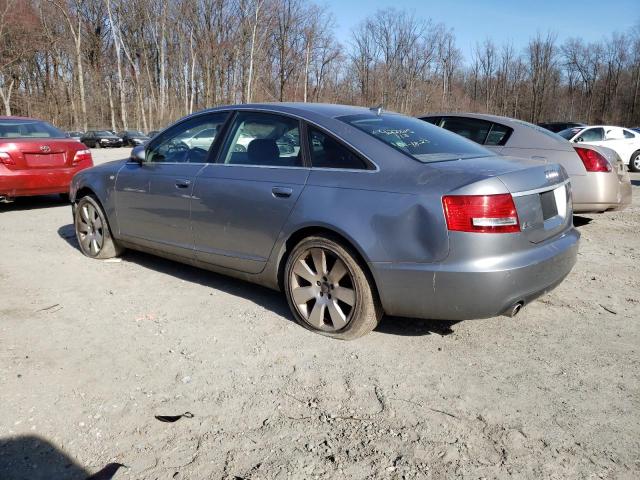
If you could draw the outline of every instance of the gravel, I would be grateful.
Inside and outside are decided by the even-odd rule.
[[[518,316],[456,323],[386,318],[375,332],[355,342],[340,342],[307,332],[293,322],[283,296],[267,289],[140,253],[127,252],[120,262],[101,262],[82,257],[73,234],[70,208],[55,197],[24,199],[0,207],[0,382],[0,479],[82,478],[106,468],[116,469],[114,479],[228,478],[233,479],[324,478],[638,478],[640,474],[640,300],[640,175],[634,174],[634,205],[626,210],[575,218],[583,237],[577,266],[558,288],[524,308]],[[126,156],[127,149],[93,151],[97,162]],[[154,415],[179,415],[188,411],[195,416],[170,423],[158,422]]]

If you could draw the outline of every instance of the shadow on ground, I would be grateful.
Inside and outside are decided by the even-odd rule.
[[[47,440],[34,435],[28,435],[9,438],[0,438],[0,478],[6,480],[110,480],[123,465],[118,463],[111,463],[92,475],[85,469],[79,465],[65,453]]]
[[[294,321],[284,295],[262,286],[166,259],[146,253],[131,250],[127,250],[122,257],[124,261],[131,262],[154,271],[173,276],[182,280],[195,283],[246,299],[290,321]],[[409,318],[393,317],[384,317],[376,329],[377,332],[393,335],[406,336],[419,336],[432,334],[445,335],[452,333],[451,326],[459,322],[449,321],[435,321]],[[58,229],[58,234],[73,248],[79,250],[74,227],[71,223]]]
[[[581,227],[585,225],[587,225],[593,221],[593,219],[588,217],[578,216],[580,215],[574,215],[573,218],[573,223],[575,227]]]
[[[69,200],[59,195],[48,195],[44,196],[22,197],[15,198],[12,202],[6,203],[0,203],[0,213],[7,211],[17,211],[37,209],[66,206],[70,206]]]

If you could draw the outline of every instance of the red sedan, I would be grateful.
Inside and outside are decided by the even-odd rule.
[[[91,152],[85,145],[68,137],[61,131],[41,120],[19,117],[0,117],[0,200],[8,200],[14,197],[50,194],[68,194],[71,178],[80,170],[93,166]]]

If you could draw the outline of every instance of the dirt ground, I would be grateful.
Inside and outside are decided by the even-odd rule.
[[[95,261],[82,256],[75,241],[70,208],[55,197],[22,200],[0,207],[0,479],[82,479],[106,467],[104,478],[126,479],[441,478],[585,478],[638,479],[640,473],[640,175],[634,174],[634,205],[625,211],[575,218],[582,236],[578,265],[556,290],[526,307],[519,316],[455,323],[386,318],[375,332],[355,342],[340,342],[307,332],[293,322],[283,296],[263,288],[140,253],[129,252],[119,261]],[[97,161],[125,156],[128,150],[93,151]],[[169,424],[157,421],[155,415],[176,415],[189,411],[194,415]]]

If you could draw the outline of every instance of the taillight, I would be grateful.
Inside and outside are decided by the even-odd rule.
[[[14,165],[15,163],[10,154],[5,152],[0,152],[0,163],[7,165]]]
[[[607,159],[597,151],[589,149],[577,147],[574,147],[577,153],[581,159],[585,167],[588,172],[611,172],[611,166]]]
[[[81,162],[86,160],[90,160],[91,162],[92,158],[91,152],[88,148],[84,150],[80,150],[76,152],[72,162],[74,166]]]
[[[519,219],[513,199],[510,194],[497,194],[495,195],[454,195],[444,196],[442,200],[444,212],[449,230],[456,231],[486,233],[511,233],[520,231]]]

